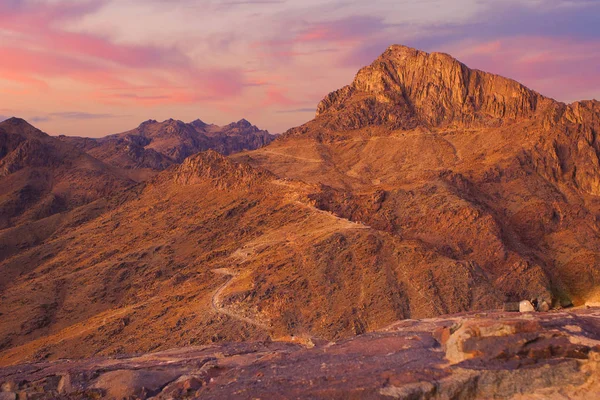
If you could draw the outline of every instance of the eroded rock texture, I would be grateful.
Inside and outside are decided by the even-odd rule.
[[[136,398],[170,399],[189,398],[216,399],[232,398],[245,399],[265,398],[274,399],[309,398],[320,399],[542,399],[590,399],[600,397],[600,308],[568,312],[524,315],[495,313],[466,314],[419,321],[411,320],[398,322],[383,330],[336,343],[316,342],[307,347],[292,343],[268,342],[185,348],[129,357],[97,358],[79,361],[60,361],[21,365],[0,369],[3,398],[35,399]]]

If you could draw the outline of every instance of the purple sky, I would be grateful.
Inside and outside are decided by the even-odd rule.
[[[600,0],[373,0],[367,1],[309,0],[0,0],[0,116],[21,116],[51,134],[99,136],[131,129],[144,120],[173,118],[189,121],[196,119],[221,124],[244,118],[277,134],[312,118],[317,102],[329,92],[349,83],[359,68],[370,63],[391,44],[403,44],[429,51],[446,51],[472,67],[509,76],[546,95],[566,102],[600,97]]]

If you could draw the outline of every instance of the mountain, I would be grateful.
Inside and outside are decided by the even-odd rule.
[[[116,168],[107,165],[70,145],[48,135],[35,128],[22,119],[12,118],[0,123],[0,186],[2,190],[0,197],[0,230],[28,222],[40,220],[94,201],[131,186],[134,182]]]
[[[170,119],[162,122],[151,120],[145,122],[133,130],[99,139],[82,138],[61,136],[62,140],[72,143],[96,158],[114,166],[130,169],[164,170],[171,165],[180,163],[186,158],[199,152],[211,149],[226,155],[245,150],[252,150],[267,145],[276,137],[267,131],[261,130],[244,119],[222,127],[212,124],[207,124],[198,119],[190,123]]]
[[[61,136],[51,137],[21,119],[13,118],[0,123],[0,186],[4,192],[0,197],[0,261],[21,250],[42,242],[57,232],[95,217],[114,205],[126,199],[138,183],[148,180],[158,172],[182,161],[187,156],[211,147],[225,153],[259,147],[272,140],[273,136],[244,120],[221,127],[206,124],[198,120],[188,124],[173,120],[163,122],[147,121],[134,130],[100,139]],[[90,206],[72,212],[85,204]]]
[[[352,84],[327,96],[320,104],[315,119],[282,135],[267,146],[226,157],[212,150],[195,154],[157,174],[89,218],[0,261],[0,314],[0,365],[65,357],[109,356],[228,341],[264,340],[314,342],[340,339],[382,329],[395,321],[501,308],[505,303],[527,299],[556,308],[582,304],[596,298],[600,279],[600,171],[598,133],[600,103],[591,101],[566,105],[537,94],[514,81],[468,68],[448,55],[392,46],[370,66],[361,70]],[[141,147],[174,160],[185,156],[197,130],[212,130],[199,120],[191,124],[166,121],[171,130],[151,121],[131,133],[101,140],[150,140]],[[114,166],[135,168],[137,161],[108,151],[108,157],[100,157],[101,145],[80,142],[78,147]]]
[[[445,313],[477,306],[476,289],[468,276],[475,273],[500,292],[496,294],[498,300],[532,297],[556,304],[582,303],[600,283],[600,270],[597,262],[600,250],[598,217],[599,213],[600,145],[597,140],[600,105],[598,101],[585,101],[567,105],[545,97],[509,79],[471,69],[446,54],[430,54],[401,46],[392,46],[371,65],[361,70],[352,84],[329,95],[321,102],[315,119],[300,127],[291,130],[269,147],[233,157],[255,166],[267,168],[278,176],[323,185],[322,192],[312,195],[318,207],[350,220],[364,223],[407,243],[417,242],[431,252],[448,257],[463,267],[452,267],[438,263],[431,265],[426,259],[418,265],[421,292],[436,305],[430,312]],[[448,284],[445,274],[452,269],[457,280],[452,290],[457,299],[450,299],[440,289]],[[459,289],[458,281],[471,289]]]
[[[337,130],[358,129],[370,125],[386,126],[390,129],[412,129],[418,126],[437,127],[448,127],[455,125],[476,127],[495,126],[529,118],[538,112],[554,106],[554,102],[509,79],[470,69],[447,54],[437,53],[430,54],[402,46],[392,46],[370,66],[362,69],[352,84],[328,95],[318,106],[317,117],[321,116],[320,121],[328,121],[325,125]]]

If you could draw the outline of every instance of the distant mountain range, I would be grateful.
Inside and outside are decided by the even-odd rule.
[[[207,124],[198,119],[190,123],[170,119],[162,122],[151,120],[145,122],[133,130],[97,139],[63,136],[58,137],[64,141],[111,165],[131,169],[148,168],[154,170],[162,170],[175,163],[180,163],[189,156],[209,149],[214,150],[226,155],[245,150],[252,150],[267,145],[276,137],[265,130],[261,130],[244,119],[222,127],[212,124]]]
[[[276,137],[243,120],[221,127],[197,120],[189,124],[171,119],[161,123],[151,120],[130,131],[98,139],[66,136],[52,137],[35,128],[22,119],[12,118],[0,123],[0,184],[4,190],[0,203],[0,229],[8,227],[27,221],[37,220],[103,198],[147,179],[170,166],[181,162],[190,155],[210,149],[226,154],[244,150],[252,150],[270,143]]]

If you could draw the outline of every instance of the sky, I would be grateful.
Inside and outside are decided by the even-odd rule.
[[[391,44],[403,44],[423,50],[447,52],[469,66],[514,78],[540,93],[565,102],[600,98],[600,0],[206,0],[0,0],[0,120],[12,116],[21,117],[48,133],[96,137],[129,130],[149,119],[179,119],[187,122],[197,119],[222,125],[244,118],[276,134],[312,119],[318,102],[328,93],[350,83],[359,68],[369,64]]]

